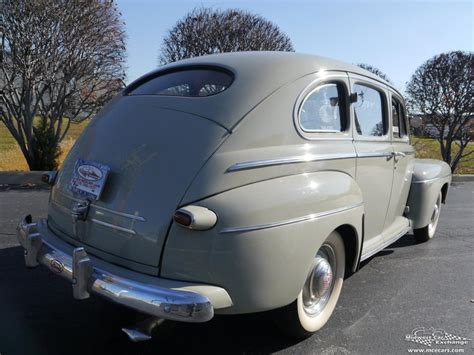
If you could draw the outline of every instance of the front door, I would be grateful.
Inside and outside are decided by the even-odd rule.
[[[388,108],[387,91],[381,89],[378,83],[367,78],[355,75],[350,75],[352,93],[357,93],[357,101],[352,103],[352,123],[355,149],[357,154],[356,175],[356,180],[361,189],[364,198],[365,222],[364,244],[362,254],[363,256],[369,254],[383,243],[383,233],[386,215],[390,203],[393,175],[393,153],[388,126]]]

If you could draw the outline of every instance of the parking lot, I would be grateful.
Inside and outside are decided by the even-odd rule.
[[[424,244],[416,244],[412,235],[408,234],[364,263],[360,271],[345,281],[342,295],[334,314],[324,329],[309,339],[299,342],[284,337],[272,323],[270,314],[218,317],[205,324],[177,324],[172,331],[164,328],[161,339],[144,343],[132,344],[119,328],[133,324],[135,315],[119,306],[112,305],[97,297],[82,301],[73,300],[71,285],[42,268],[27,270],[23,264],[22,250],[15,239],[15,227],[20,216],[30,213],[36,218],[45,216],[49,191],[43,190],[18,190],[0,191],[0,354],[59,354],[92,353],[135,354],[195,353],[246,354],[259,353],[312,354],[406,354],[409,349],[422,349],[427,347],[404,339],[417,327],[441,329],[450,334],[473,339],[474,301],[474,182],[453,184],[449,193],[447,206],[443,204],[437,234],[433,240]],[[451,349],[463,348],[466,353],[471,353],[473,345],[471,340],[466,346],[442,346]]]

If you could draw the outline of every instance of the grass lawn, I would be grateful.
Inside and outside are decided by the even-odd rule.
[[[412,144],[416,150],[416,158],[422,158],[441,159],[440,147],[438,141],[428,138],[422,138],[412,137]],[[460,162],[454,174],[474,174],[474,153],[466,158]],[[463,153],[469,152],[474,150],[474,143],[470,143]],[[454,152],[457,152],[458,150],[456,145],[454,145]]]
[[[0,125],[0,171],[27,171],[29,170],[26,162],[16,142],[2,122]],[[59,158],[60,165],[65,158],[67,154],[72,147],[75,141],[89,122],[88,120],[78,123],[72,123],[65,138],[61,144],[61,154]],[[66,122],[62,125],[65,126]]]
[[[4,125],[0,123],[0,171],[27,171],[28,167],[24,158],[17,144]],[[426,158],[441,159],[439,143],[433,139],[412,137],[412,143],[417,151],[416,156],[419,158]],[[64,140],[61,144],[62,153],[59,159],[60,165],[75,142],[75,141],[82,131],[87,125],[89,121],[84,121],[77,124],[72,124]],[[456,171],[457,174],[474,174],[474,152],[469,160],[461,161]],[[474,150],[474,143],[471,143],[465,152]]]

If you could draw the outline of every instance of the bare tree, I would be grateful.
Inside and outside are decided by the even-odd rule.
[[[284,33],[276,25],[262,17],[245,11],[234,9],[222,11],[205,8],[197,8],[177,22],[164,38],[159,59],[160,63],[164,64],[187,58],[209,54],[240,51],[294,51],[290,38]]]
[[[31,170],[53,170],[56,166],[56,158],[59,153],[59,143],[64,137],[73,121],[79,121],[90,117],[123,86],[124,77],[125,41],[123,26],[117,7],[112,1],[102,0],[4,0],[0,3],[3,19],[0,24],[0,119],[16,140]]]
[[[370,72],[378,76],[384,80],[390,83],[392,83],[392,82],[386,74],[376,67],[372,66],[368,64],[362,63],[358,63],[357,66]]]
[[[460,51],[447,52],[431,58],[417,69],[407,86],[407,92],[409,96],[408,102],[412,112],[423,117],[423,121],[430,124],[435,132],[435,138],[439,141],[442,158],[451,166],[453,173],[460,160],[470,155],[473,151],[463,153],[473,137],[472,133],[474,117],[474,54]],[[454,153],[453,146],[458,146],[458,150]]]

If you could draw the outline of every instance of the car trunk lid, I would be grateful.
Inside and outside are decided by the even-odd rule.
[[[51,227],[72,240],[101,251],[101,255],[109,255],[114,262],[126,264],[130,262],[158,268],[162,248],[174,213],[184,193],[201,167],[213,153],[228,133],[224,128],[209,120],[190,114],[160,107],[159,98],[148,96],[122,97],[107,108],[90,123],[71,151],[64,163],[52,192],[48,220]],[[71,191],[71,181],[77,160],[98,162],[110,168],[100,199],[91,201],[85,220],[74,218],[73,210],[79,203],[84,202],[85,198]]]

